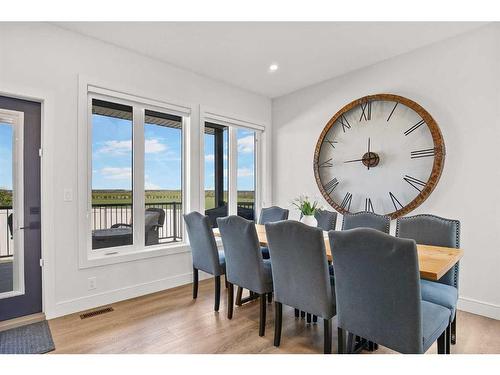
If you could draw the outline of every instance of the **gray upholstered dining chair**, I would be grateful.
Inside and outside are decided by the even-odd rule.
[[[324,231],[335,230],[337,217],[337,213],[335,212],[330,211],[326,210],[317,210],[314,216],[316,216],[315,217],[317,221],[317,227],[322,229]]]
[[[324,353],[331,353],[332,329],[332,324],[331,320],[336,313],[334,288],[329,277],[323,230],[311,227],[299,222],[289,220],[265,224],[272,265],[275,301],[275,330],[274,345],[279,347],[281,339],[282,315],[282,305],[284,304],[322,318],[324,325]]]
[[[361,228],[345,231],[329,231],[329,237],[335,271],[335,281],[338,321],[338,351],[343,354],[345,346],[345,331],[351,336],[357,335],[402,353],[424,353],[438,339],[438,354],[445,354],[446,332],[450,317],[450,311],[442,306],[426,301],[421,300],[419,266],[415,240],[396,238],[371,228]]]
[[[191,249],[193,262],[193,299],[197,299],[198,289],[198,271],[201,270],[210,274],[214,275],[215,283],[215,297],[214,310],[218,312],[220,303],[220,276],[225,273],[225,260],[224,253],[218,250],[214,235],[208,217],[194,211],[184,216]]]
[[[270,206],[272,207],[262,208],[261,210],[258,223],[260,224],[264,224],[283,220],[287,220],[289,215],[289,210],[276,206]]]
[[[287,220],[289,216],[289,210],[276,206],[270,206],[272,207],[262,208],[259,219],[258,223],[263,225],[268,223],[275,222],[283,220]],[[269,252],[268,247],[261,247],[261,251],[264,259],[269,259]]]
[[[279,221],[283,220],[287,220],[289,215],[289,210],[282,208],[278,206],[270,206],[272,207],[262,208],[259,217],[258,223],[263,225],[267,223]],[[241,305],[243,289],[240,285],[237,289],[236,305]],[[269,259],[269,251],[268,247],[264,246],[260,247],[263,259]],[[268,297],[269,302],[273,301],[272,300],[272,294],[269,294]]]
[[[344,214],[343,219],[342,226],[342,230],[346,230],[358,228],[370,228],[378,230],[385,233],[389,233],[390,223],[390,216],[380,215],[366,211],[365,211],[355,213],[351,214]]]
[[[259,242],[254,222],[237,216],[231,216],[223,218],[217,218],[217,222],[223,242],[226,260],[226,278],[228,282],[228,319],[232,319],[233,313],[233,285],[247,289],[254,293],[258,294],[260,299],[260,313],[259,336],[264,336],[265,332],[266,316],[266,295],[273,293],[273,286],[271,264],[269,260],[263,260],[260,249]]]
[[[407,217],[402,217],[397,220],[396,229],[396,237],[410,238],[421,244],[456,248],[460,248],[460,221],[449,219],[427,214],[423,214]],[[448,340],[447,344],[456,344],[456,311],[458,296],[459,265],[457,262],[439,281],[435,282],[427,280],[421,280],[421,287],[422,299],[431,302],[436,303],[449,309],[451,313],[450,317],[451,321],[448,330]]]

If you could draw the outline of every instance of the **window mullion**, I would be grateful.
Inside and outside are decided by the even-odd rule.
[[[145,109],[141,106],[134,106],[133,117],[133,196],[133,229],[134,247],[137,249],[143,249],[145,245],[145,235],[144,231],[145,225],[145,196],[144,192],[145,188],[144,181],[144,164],[145,152],[144,131]]]
[[[238,167],[237,162],[238,156],[237,133],[237,128],[231,126],[229,129],[229,158],[228,165],[229,171],[228,175],[229,179],[229,194],[228,201],[229,215],[237,215],[237,171]]]

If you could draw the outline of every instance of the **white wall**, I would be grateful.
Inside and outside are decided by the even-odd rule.
[[[444,170],[437,188],[425,202],[411,214],[430,213],[461,220],[461,246],[465,251],[465,256],[461,262],[460,285],[460,308],[500,319],[500,280],[498,269],[500,262],[500,200],[498,196],[500,181],[499,151],[500,133],[500,26],[495,24],[412,52],[310,87],[273,100],[273,203],[288,207],[292,199],[304,192],[313,197],[322,197],[315,183],[312,164],[314,148],[321,130],[337,110],[354,99],[370,94],[381,93],[395,93],[415,100],[428,110],[438,123],[444,136],[447,153]]]
[[[11,24],[1,23],[0,28],[0,93],[7,94],[26,95],[44,99],[45,122],[44,127],[44,195],[47,199],[42,204],[43,218],[46,229],[43,233],[45,266],[44,277],[44,309],[48,317],[52,317],[191,282],[191,256],[188,252],[131,262],[84,269],[78,269],[77,241],[78,237],[77,174],[77,112],[78,74],[107,82],[115,82],[122,87],[130,87],[133,95],[135,89],[150,98],[191,105],[194,109],[191,120],[197,127],[199,120],[199,105],[234,115],[242,119],[264,125],[269,125],[271,121],[271,103],[268,99],[148,58],[108,44],[70,32],[48,24]],[[189,172],[192,178],[193,189],[190,198],[191,208],[198,207],[200,194],[198,194],[199,156],[195,147],[192,156],[194,163]],[[63,202],[63,191],[68,188],[74,191],[75,201]],[[88,277],[97,277],[97,290],[88,291]],[[200,145],[196,129],[191,134],[193,145]],[[269,200],[270,192],[263,200]]]

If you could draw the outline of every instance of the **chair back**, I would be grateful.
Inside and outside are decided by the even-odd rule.
[[[333,260],[337,304],[338,326],[354,334],[403,353],[419,353],[423,350],[418,257],[415,242],[408,239],[399,239],[370,228],[360,228],[346,231],[329,231],[329,237]]]
[[[146,216],[149,214],[153,214],[155,213],[157,218],[156,222],[154,224],[159,226],[161,227],[164,225],[165,221],[165,210],[161,208],[151,207],[146,209]]]
[[[396,226],[396,235],[397,237],[414,239],[418,244],[456,248],[460,248],[460,222],[457,220],[448,219],[428,214],[418,215],[398,218]],[[459,268],[458,262],[454,267],[447,272],[438,282],[453,286],[458,288]]]
[[[234,215],[216,220],[221,234],[224,249],[226,265],[226,277],[229,282],[236,285],[260,294],[272,292],[272,283],[270,277],[266,278],[266,274],[264,270],[264,263],[260,249],[259,242],[254,222]]]
[[[274,293],[276,301],[321,317],[325,319],[331,319],[335,314],[335,298],[331,287],[323,233],[321,229],[308,226],[296,221],[287,220],[274,223],[269,223],[265,225],[273,272]]]
[[[258,223],[260,224],[264,224],[283,220],[287,220],[289,215],[289,210],[276,206],[270,206],[272,207],[262,208],[261,210],[259,219]]]
[[[184,218],[191,248],[193,261],[193,267],[211,274],[215,276],[219,276],[223,274],[223,270],[220,264],[218,251],[215,239],[208,217],[205,216],[195,211],[184,215]]]
[[[335,230],[337,217],[337,213],[335,212],[330,211],[326,210],[319,210],[315,212],[315,217],[317,221],[317,227],[322,229],[324,231]]]
[[[390,216],[380,215],[366,211],[350,214],[344,214],[342,226],[342,230],[348,230],[358,228],[369,228],[377,230],[388,234],[390,227]]]

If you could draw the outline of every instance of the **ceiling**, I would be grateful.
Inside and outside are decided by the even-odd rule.
[[[232,85],[273,98],[381,61],[482,26],[484,23],[462,22],[399,22],[395,23],[375,22],[224,22],[63,22],[56,25],[122,47]],[[271,73],[268,66],[276,62],[280,69]]]

